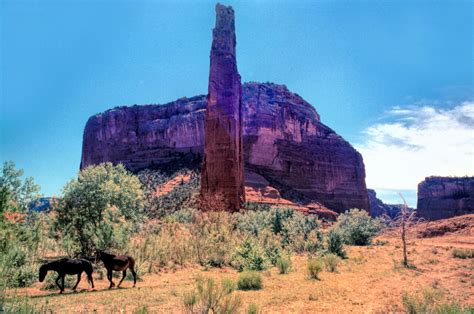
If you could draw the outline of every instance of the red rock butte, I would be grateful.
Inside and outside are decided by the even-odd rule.
[[[233,8],[216,4],[216,23],[213,33],[213,38],[210,56],[210,70],[206,112],[204,127],[204,154],[201,175],[201,196],[205,198],[217,195],[223,196],[226,201],[230,211],[238,211],[245,198],[244,188],[243,165],[242,120],[241,85],[241,80],[237,68],[235,47],[236,43],[234,13]]]
[[[166,169],[180,167],[197,167],[204,158],[202,173],[202,193],[212,193],[219,189],[225,192],[232,202],[232,210],[236,209],[244,197],[242,171],[245,164],[246,189],[256,198],[266,200],[272,197],[283,203],[283,198],[295,203],[306,205],[318,203],[331,210],[340,213],[352,208],[370,209],[365,180],[365,169],[362,157],[349,143],[322,122],[315,108],[297,94],[278,84],[251,82],[241,85],[236,63],[235,46],[234,15],[232,8],[218,5],[216,9],[217,17],[212,46],[208,96],[202,95],[189,98],[182,98],[164,105],[141,105],[117,107],[90,117],[84,129],[81,168],[105,162],[122,163],[129,170],[135,172],[148,168]]]

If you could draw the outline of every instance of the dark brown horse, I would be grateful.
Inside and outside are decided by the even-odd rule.
[[[136,284],[136,273],[134,269],[135,264],[135,260],[131,257],[126,255],[117,255],[111,254],[101,251],[97,251],[96,256],[99,259],[103,262],[105,267],[107,270],[107,277],[110,282],[109,289],[116,285],[112,282],[112,275],[113,271],[122,271],[123,275],[117,287],[119,287],[126,276],[127,269],[130,269],[134,279],[134,283],[133,288]]]
[[[39,281],[43,282],[46,276],[48,271],[55,271],[59,274],[55,282],[59,288],[61,294],[64,290],[64,283],[65,275],[73,275],[77,274],[78,278],[76,283],[72,290],[75,291],[81,279],[82,272],[86,272],[88,280],[93,289],[94,287],[93,279],[92,277],[93,269],[92,264],[88,261],[84,259],[76,259],[65,258],[47,263],[41,266],[39,270]],[[62,285],[58,284],[61,278]]]

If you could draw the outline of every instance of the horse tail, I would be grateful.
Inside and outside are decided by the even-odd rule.
[[[137,276],[135,270],[135,261],[133,257],[129,256],[128,257],[129,263],[129,267],[133,276],[134,280],[134,286],[135,288]]]

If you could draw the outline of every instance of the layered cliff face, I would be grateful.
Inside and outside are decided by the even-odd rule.
[[[201,176],[201,196],[205,198],[211,197],[217,194],[223,195],[231,211],[238,211],[245,200],[243,166],[242,122],[241,79],[237,69],[236,54],[236,42],[234,16],[233,8],[216,4],[216,23],[213,33],[213,39],[210,56],[210,70],[205,122],[204,153]]]
[[[328,127],[321,123],[319,115],[313,107],[298,95],[290,92],[285,86],[269,83],[247,83],[242,85],[243,127],[243,137],[245,169],[257,173],[270,182],[272,186],[278,189],[283,197],[305,203],[316,201],[335,211],[340,212],[356,207],[370,210],[365,182],[365,170],[361,155],[347,142]],[[119,107],[91,117],[85,126],[81,168],[107,161],[122,163],[132,171],[179,162],[186,163],[193,163],[202,156],[204,141],[204,123],[206,107],[206,96],[199,96],[188,99],[183,98],[165,105],[151,105],[127,107]]]
[[[465,214],[470,214],[474,213],[474,177],[428,177],[418,185],[418,191],[417,212],[419,216],[429,220],[433,220],[442,219]]]

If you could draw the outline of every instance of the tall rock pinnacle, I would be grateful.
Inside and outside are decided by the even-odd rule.
[[[210,70],[207,100],[207,108],[205,120],[205,140],[201,182],[201,196],[206,197],[221,194],[227,203],[229,210],[237,212],[245,198],[244,190],[243,167],[242,122],[241,79],[237,69],[235,48],[236,44],[234,12],[231,6],[227,7],[217,3],[216,8],[216,23],[213,32],[213,39],[210,57]]]

